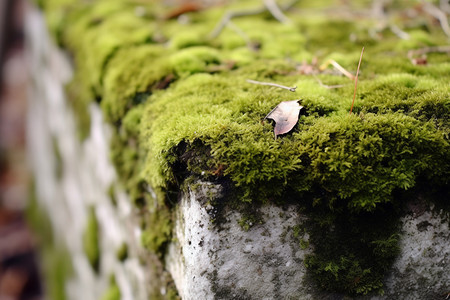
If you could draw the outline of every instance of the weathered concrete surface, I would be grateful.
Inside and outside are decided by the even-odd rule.
[[[166,261],[167,267],[172,274],[182,299],[341,299],[345,296],[320,291],[308,278],[303,259],[313,249],[300,247],[300,237],[295,237],[293,228],[304,222],[307,217],[298,213],[294,205],[284,209],[271,205],[264,206],[260,209],[262,224],[255,224],[246,232],[239,223],[243,216],[240,212],[224,209],[224,223],[215,224],[210,212],[215,209],[208,203],[208,195],[222,198],[220,185],[203,182],[182,198],[178,208],[178,216],[175,228],[175,241],[171,245]],[[450,257],[449,216],[423,204],[419,215],[411,211],[401,219],[401,253],[389,272],[385,282],[384,295],[359,297],[354,299],[444,299],[450,287],[450,273],[446,271]],[[307,235],[301,237],[305,241],[309,239]]]
[[[450,242],[449,217],[440,210],[435,210],[432,208],[428,208],[420,213],[411,213],[402,218],[401,252],[391,271],[389,276],[386,281],[386,286],[387,296],[398,299],[445,299],[450,296],[445,293],[450,293],[450,272],[447,270],[450,263]]]
[[[270,299],[303,298],[302,285],[306,270],[303,264],[303,258],[308,251],[300,249],[299,238],[294,236],[292,228],[302,223],[302,217],[292,206],[284,209],[271,205],[263,206],[260,211],[261,224],[248,224],[253,226],[246,232],[238,222],[244,217],[241,213],[227,209],[223,212],[224,221],[216,225],[208,212],[214,209],[208,202],[208,195],[212,194],[216,197],[221,197],[221,186],[203,182],[194,191],[190,190],[182,199],[177,211],[178,215],[175,228],[175,242],[171,244],[167,264],[183,299]]]

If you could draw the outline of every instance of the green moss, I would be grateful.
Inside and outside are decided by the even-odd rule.
[[[153,203],[154,199],[149,193],[147,184],[140,176],[140,171],[138,167],[140,165],[142,158],[139,152],[139,141],[138,139],[140,119],[142,114],[142,105],[138,105],[129,111],[129,112],[123,120],[121,125],[112,137],[111,144],[111,158],[117,169],[123,186],[128,193],[134,204],[141,206],[147,203]]]
[[[144,17],[137,17],[134,11],[135,4],[124,1],[98,1],[94,3],[86,2],[82,3],[70,1],[62,2],[58,5],[52,1],[44,1],[44,8],[48,17],[50,25],[54,27],[56,36],[60,44],[70,49],[77,67],[78,71],[75,75],[75,80],[68,86],[68,91],[77,114],[81,137],[86,137],[89,129],[89,119],[88,104],[93,101],[99,101],[103,96],[103,80],[105,69],[108,63],[112,59],[119,48],[139,44],[151,43],[155,25],[150,25]]]
[[[90,208],[85,231],[83,237],[83,247],[85,254],[89,261],[92,267],[96,271],[98,271],[100,266],[100,260],[99,237],[99,230],[97,218],[95,213],[95,209],[92,207]]]
[[[116,256],[118,260],[123,262],[124,261],[128,258],[128,246],[124,241],[121,246],[117,249],[116,254]]]
[[[220,58],[219,53],[216,49],[207,47],[191,47],[189,48],[180,50],[171,56],[170,61],[177,75],[183,77],[196,73],[205,71],[208,66],[212,64],[220,64]]]
[[[108,188],[107,194],[108,192],[108,196],[112,204],[116,207],[117,207],[117,200],[115,192],[115,188],[113,184]]]
[[[166,208],[161,207],[157,210],[149,214],[145,219],[145,229],[142,234],[141,239],[142,243],[145,248],[162,257],[163,257],[165,253],[166,247],[171,238],[172,230],[172,219],[171,212]]]
[[[279,95],[259,95],[243,83],[225,75],[215,76],[202,74],[190,77],[162,95],[155,96],[145,114],[143,124],[151,126],[142,131],[148,144],[160,145],[149,149],[173,149],[183,141],[192,143],[198,138],[211,148],[210,165],[226,165],[225,173],[240,187],[245,187],[244,195],[258,196],[262,200],[267,196],[280,194],[288,186],[298,191],[311,191],[313,186],[319,184],[326,190],[341,198],[351,198],[348,204],[356,209],[372,210],[380,202],[390,201],[390,195],[395,188],[407,189],[414,186],[417,174],[430,170],[443,174],[447,166],[442,164],[448,144],[442,131],[437,130],[423,110],[415,111],[415,118],[399,112],[388,112],[381,114],[367,113],[363,116],[348,116],[349,103],[334,93],[336,103],[324,111],[320,96],[307,102],[306,111],[330,114],[320,117],[311,116],[301,120],[297,131],[282,140],[273,140],[271,125],[259,123],[266,113],[280,101]],[[171,178],[171,164],[175,162],[172,151],[157,152],[150,151],[147,159],[148,177],[153,186],[161,186],[166,178]],[[444,104],[442,105],[441,117],[447,114]],[[252,97],[254,105],[247,102],[246,97]],[[171,115],[163,115],[161,111],[173,111]],[[156,129],[163,126],[167,129],[158,133]],[[161,174],[153,178],[156,170]],[[417,101],[411,100],[416,106]]]
[[[398,228],[398,209],[388,205],[380,209],[375,213],[363,213],[356,215],[345,209],[340,213],[329,213],[324,215],[323,210],[316,207],[309,210],[309,214],[311,218],[306,226],[309,234],[309,242],[314,246],[314,252],[305,258],[305,264],[311,275],[324,290],[336,291],[353,295],[375,293],[382,294],[385,273],[390,267],[399,252],[399,239],[397,234]],[[323,222],[324,218],[329,222]]]
[[[253,17],[237,19],[234,23],[246,36],[241,35],[236,31],[226,29],[222,35],[218,37],[218,42],[226,49],[234,49],[242,47],[246,47],[248,42],[252,43],[253,47],[257,47],[259,50],[254,52],[254,56],[262,58],[280,58],[292,57],[304,52],[305,38],[299,32],[294,25],[290,25],[282,24],[274,20],[267,21],[263,19],[260,17]],[[265,33],[271,31],[271,36]]]
[[[52,141],[53,153],[55,160],[55,173],[57,178],[61,178],[63,174],[63,162],[60,149],[58,144],[55,138],[53,138]]]
[[[303,240],[305,239],[301,239],[300,242],[300,248],[304,250],[308,248],[310,245],[309,241]]]
[[[238,222],[238,223],[244,231],[248,231],[249,229],[261,221],[259,219],[257,216],[251,215],[244,215]]]
[[[72,258],[65,247],[59,240],[55,239],[51,226],[49,217],[40,208],[34,193],[34,187],[30,187],[31,192],[26,211],[26,216],[27,220],[35,234],[40,251],[39,250],[42,271],[44,280],[43,281],[45,288],[47,297],[52,300],[63,300],[67,299],[66,292],[66,282],[73,274]]]
[[[435,42],[433,42],[433,36],[428,33],[422,30],[414,30],[409,32],[408,31],[409,39],[404,39],[399,42],[396,47],[396,49],[401,50],[408,50],[422,47],[431,46],[435,45]]]
[[[115,277],[116,276],[112,276],[110,280],[110,284],[108,288],[104,293],[101,298],[101,300],[120,300],[121,298],[121,293],[119,287],[116,282]]]
[[[43,267],[44,271],[45,284],[47,293],[49,299],[54,300],[63,300],[68,299],[66,292],[66,286],[67,282],[73,274],[73,266],[71,260],[70,254],[64,249],[56,247],[52,250],[45,250],[42,261],[45,266]]]
[[[145,102],[147,97],[154,89],[163,88],[170,83],[170,75],[174,78],[172,72],[168,59],[164,58],[166,49],[159,45],[141,45],[137,46],[120,48],[107,65],[104,76],[104,96],[102,100],[101,105],[107,116],[110,120],[116,122],[123,118],[126,112],[133,107],[141,103]],[[137,97],[137,95],[143,95],[143,97]]]
[[[60,32],[62,24],[67,15],[67,10],[72,9],[77,1],[75,0],[38,0],[39,6],[46,11],[45,17],[50,31],[56,36],[58,36]]]
[[[194,30],[188,26],[180,28],[176,25],[176,32],[173,32],[172,38],[170,40],[170,48],[176,50],[192,47],[199,46],[205,46],[209,44],[206,38],[209,28],[206,28],[200,24],[197,25]]]
[[[84,81],[88,83],[96,95],[101,95],[101,85],[104,68],[115,52],[118,48],[136,44],[144,43],[151,40],[153,29],[144,18],[136,17],[131,5],[125,2],[101,1],[97,5],[89,4],[82,5],[80,9],[76,10],[67,17],[72,21],[71,26],[64,28],[63,44],[74,50],[76,62],[80,72],[85,76]]]
[[[178,294],[178,292],[174,286],[170,286],[172,287],[169,287],[168,291],[167,291],[165,299],[170,300],[180,300],[181,298]]]
[[[301,23],[300,26],[307,38],[307,45],[313,49],[330,49],[330,46],[335,46],[336,51],[354,51],[355,48],[358,48],[359,43],[352,42],[350,38],[351,34],[362,30],[364,24],[350,21],[335,19],[337,18],[329,18],[317,16],[310,16],[306,18],[306,23]]]

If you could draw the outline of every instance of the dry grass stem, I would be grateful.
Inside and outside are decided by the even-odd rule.
[[[321,65],[319,69],[322,71],[327,68],[330,64],[344,75],[353,80],[355,79],[355,76],[349,72],[335,61],[336,60],[330,59],[329,59],[322,65]]]
[[[357,85],[358,77],[361,63],[363,54],[364,52],[364,48],[363,46],[361,53],[357,69],[355,80],[354,93],[351,107],[350,112],[351,115],[352,111],[353,108],[356,95]]]

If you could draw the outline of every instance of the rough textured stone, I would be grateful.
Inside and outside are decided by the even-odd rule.
[[[167,267],[171,272],[176,284],[183,299],[285,299],[291,297],[298,299],[302,297],[302,284],[306,270],[303,264],[303,259],[307,251],[300,249],[299,239],[293,235],[293,228],[301,223],[302,216],[292,206],[284,209],[271,205],[263,206],[260,210],[260,224],[253,224],[247,231],[238,223],[244,216],[237,211],[226,209],[222,212],[224,220],[216,224],[208,211],[214,210],[205,200],[211,189],[216,199],[221,197],[220,186],[202,182],[194,191],[190,190],[181,200],[177,212],[177,219],[175,229],[175,242],[171,244],[167,261]]]
[[[260,224],[254,224],[247,232],[239,223],[243,216],[238,211],[226,210],[223,214],[225,219],[224,223],[214,224],[214,220],[208,212],[214,209],[205,200],[207,192],[212,189],[215,196],[220,198],[221,186],[203,182],[200,186],[184,195],[177,210],[177,222],[175,228],[175,241],[170,246],[166,262],[183,299],[339,299],[344,296],[322,292],[308,279],[303,260],[306,255],[311,253],[311,248],[304,249],[300,248],[299,237],[294,236],[294,227],[303,223],[306,217],[299,214],[294,205],[284,209],[271,205],[263,206],[260,210],[262,220]],[[423,211],[419,214],[410,212],[401,219],[401,253],[389,272],[385,282],[384,296],[355,297],[359,299],[440,299],[449,288],[450,278],[445,268],[450,257],[448,245],[450,238],[448,227],[450,217],[441,211],[436,211],[431,207],[422,205]]]
[[[417,214],[412,213],[402,218],[401,252],[391,271],[386,283],[387,292],[391,297],[399,299],[441,299],[446,297],[445,292],[450,292],[450,274],[447,270],[450,260],[450,249],[449,244],[450,240],[449,221],[449,217],[441,211],[437,211],[432,208],[427,208],[427,210]]]

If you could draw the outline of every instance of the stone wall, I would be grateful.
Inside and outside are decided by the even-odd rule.
[[[72,77],[72,67],[65,54],[54,45],[50,39],[42,16],[36,9],[30,9],[27,14],[26,23],[29,56],[31,68],[32,82],[29,93],[28,141],[30,162],[35,175],[35,187],[39,204],[43,209],[51,222],[58,244],[68,250],[73,268],[73,277],[66,283],[67,299],[99,299],[108,288],[110,275],[114,274],[123,299],[148,299],[147,284],[149,280],[145,265],[139,258],[142,248],[139,241],[139,227],[134,223],[133,211],[126,195],[118,189],[114,191],[116,201],[113,205],[109,191],[116,181],[115,171],[109,159],[109,147],[110,129],[103,121],[101,111],[94,103],[90,108],[92,124],[89,136],[84,142],[80,142],[73,113],[65,95],[64,86]],[[95,206],[94,217],[98,223],[99,270],[96,272],[92,267],[84,249],[83,240],[87,229],[89,210]],[[123,244],[128,245],[127,258],[123,262],[116,256]]]
[[[299,231],[310,218],[296,203],[277,205],[271,203],[257,204],[250,215],[228,204],[229,193],[225,184],[200,180],[196,180],[180,188],[177,202],[174,206],[174,219],[171,238],[163,258],[145,249],[141,243],[143,212],[133,204],[122,187],[110,158],[110,143],[113,127],[104,121],[102,111],[95,102],[89,103],[90,129],[86,139],[80,140],[73,110],[65,93],[65,85],[72,79],[73,67],[64,51],[55,46],[48,34],[42,15],[35,9],[29,9],[26,19],[29,59],[31,68],[32,82],[29,93],[28,138],[30,163],[33,169],[38,203],[50,220],[59,247],[67,248],[73,268],[73,273],[65,284],[68,299],[97,299],[113,295],[122,299],[157,299],[161,298],[204,299],[342,299],[344,295],[328,292],[309,277],[304,258],[313,251],[307,231]],[[413,196],[399,221],[399,254],[393,265],[386,272],[383,295],[360,296],[361,299],[446,299],[450,290],[450,273],[446,270],[450,259],[449,213]],[[149,193],[157,197],[150,187]]]

